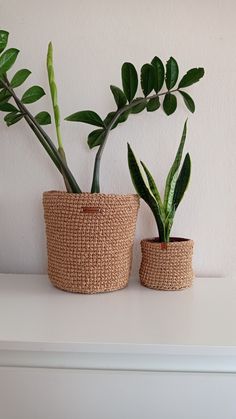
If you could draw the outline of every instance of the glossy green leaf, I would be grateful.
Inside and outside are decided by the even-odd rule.
[[[6,47],[8,42],[9,32],[2,30],[0,30],[0,54]]]
[[[125,122],[128,118],[130,114],[130,110],[126,110],[128,111],[123,112],[120,116],[117,121],[118,124],[121,123]]]
[[[102,129],[98,129],[93,131],[89,134],[87,142],[90,148],[91,149],[102,144],[103,141],[105,136],[105,131]]]
[[[178,79],[179,71],[178,65],[176,61],[173,57],[169,57],[171,58],[167,61],[166,68],[166,86],[168,90],[172,89],[175,85]]]
[[[7,72],[12,66],[15,63],[19,50],[12,48],[13,49],[9,49],[2,53],[2,54],[0,57],[0,75],[1,75]]]
[[[6,90],[4,89],[0,91],[0,103],[4,103],[8,101],[11,97],[11,94]]]
[[[186,106],[193,114],[195,110],[195,104],[193,100],[190,95],[183,91],[179,90],[179,92],[182,96],[184,100]]]
[[[184,160],[182,167],[175,186],[173,201],[173,205],[175,209],[176,210],[180,203],[183,197],[189,183],[191,172],[191,161],[189,153],[187,153]]]
[[[166,115],[170,115],[175,112],[175,111],[177,107],[177,101],[176,96],[170,93],[167,93],[165,96],[163,103],[163,108]]]
[[[23,115],[21,113],[13,112],[8,114],[4,117],[5,123],[6,121],[7,126],[10,126],[16,123],[22,119],[23,117]]]
[[[18,109],[13,105],[9,103],[5,102],[6,103],[0,103],[0,111],[7,112],[18,112]]]
[[[152,112],[157,110],[160,106],[160,101],[158,97],[156,98],[150,99],[147,104],[146,108],[148,112]]]
[[[173,206],[173,199],[175,187],[178,175],[178,172],[181,162],[184,146],[186,138],[187,130],[187,120],[184,125],[183,131],[180,143],[173,163],[168,174],[165,187],[164,200],[164,207],[167,214],[172,210]]]
[[[114,118],[116,114],[117,113],[113,111],[113,112],[108,113],[106,117],[103,122],[104,126],[107,127],[108,127]],[[118,124],[118,121],[116,121],[112,126],[110,129],[114,129]]]
[[[27,69],[21,69],[16,73],[12,79],[10,84],[12,88],[15,88],[23,84],[26,79],[28,78],[31,73],[32,72]]]
[[[160,240],[164,242],[164,226],[163,221],[161,217],[161,211],[155,199],[152,194],[149,190],[144,180],[140,169],[138,163],[132,150],[128,143],[128,161],[129,169],[132,181],[136,191],[143,200],[148,204],[151,209],[156,220],[159,232]]]
[[[199,81],[204,75],[204,68],[192,68],[194,69],[190,69],[183,77],[180,82],[178,86],[178,88],[184,88],[189,86]]]
[[[155,72],[154,85],[154,89],[157,94],[161,89],[164,83],[165,77],[165,70],[164,66],[162,62],[158,57],[154,57],[151,63],[153,65]]]
[[[131,102],[133,99],[137,91],[138,83],[138,77],[137,72],[133,64],[127,62],[122,65],[121,75],[122,73],[122,80],[123,90],[129,102]]]
[[[154,88],[155,72],[154,67],[150,64],[144,64],[141,69],[141,84],[142,90],[145,96],[148,96]]]
[[[102,120],[98,114],[93,111],[89,110],[87,110],[83,111],[77,112],[71,115],[66,118],[64,118],[68,121],[81,122],[96,126],[100,127],[104,127],[104,124]]]
[[[111,85],[110,88],[115,100],[116,104],[118,108],[119,109],[125,106],[127,102],[127,99],[124,93],[120,88],[113,85]]]
[[[30,88],[23,94],[22,99],[21,99],[24,104],[30,104],[38,100],[45,95],[45,93],[43,89],[39,86],[35,85],[37,86],[33,86]]]
[[[49,113],[45,111],[43,111],[39,113],[35,116],[36,121],[41,125],[47,125],[51,124],[51,117]]]
[[[133,103],[138,102],[136,101],[143,100],[141,101],[143,102],[139,103],[131,108],[131,113],[133,114],[137,114],[143,111],[146,107],[147,101],[142,98],[137,98],[133,100]]]

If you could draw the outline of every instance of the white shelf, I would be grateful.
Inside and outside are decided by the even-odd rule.
[[[95,369],[165,371],[236,372],[236,336],[234,324],[236,317],[236,279],[206,278],[196,279],[193,288],[177,292],[160,292],[141,287],[136,280],[132,280],[126,289],[112,293],[92,295],[83,295],[66,293],[52,287],[46,275],[22,275],[0,274],[0,366]]]

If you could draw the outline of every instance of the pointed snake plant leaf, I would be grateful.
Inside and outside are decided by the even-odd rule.
[[[148,188],[144,180],[140,169],[138,163],[132,150],[128,143],[128,161],[129,169],[132,181],[135,188],[140,197],[147,203],[153,213],[154,216],[157,223],[159,234],[160,240],[164,242],[164,226],[163,221],[161,217],[161,212],[159,207],[156,201],[151,193]]]
[[[146,107],[148,112],[152,112],[157,110],[160,106],[160,101],[158,97],[156,98],[150,99],[148,102]]]
[[[191,161],[189,153],[187,153],[184,160],[183,164],[176,183],[175,188],[173,200],[173,205],[176,211],[183,197],[189,183],[190,178],[191,174]]]
[[[177,101],[176,96],[170,93],[167,93],[165,96],[163,103],[163,109],[166,114],[168,116],[175,112],[175,111],[177,107]]]
[[[35,116],[36,121],[41,125],[47,125],[51,124],[51,117],[49,113],[45,111],[43,111],[39,113]]]
[[[144,163],[142,161],[140,162],[144,170],[147,177],[148,182],[149,186],[150,189],[160,209],[160,214],[161,212],[162,219],[164,219],[164,210],[162,200],[159,192],[153,177],[152,175]]]
[[[154,89],[157,94],[161,89],[164,83],[165,77],[165,70],[164,66],[162,62],[159,58],[155,56],[151,62],[152,66],[153,65],[155,72],[154,85]]]
[[[138,83],[138,77],[137,72],[133,64],[127,62],[122,65],[121,73],[122,75],[122,80],[123,90],[129,102],[131,102],[135,95],[137,91]]]
[[[176,61],[173,57],[169,57],[171,58],[167,61],[166,68],[166,86],[168,90],[172,89],[175,85],[178,79],[179,71],[178,65]]]
[[[2,53],[2,54],[0,57],[0,75],[1,75],[7,72],[12,66],[15,62],[19,51],[18,49],[11,48]]]
[[[92,125],[100,127],[104,127],[104,124],[102,120],[99,115],[95,112],[90,110],[87,110],[83,111],[77,112],[71,115],[64,119],[68,121],[81,122]]]
[[[26,79],[28,78],[31,73],[31,71],[27,69],[22,69],[18,71],[17,72],[12,79],[10,83],[11,87],[14,88],[18,87],[23,84]]]
[[[193,100],[190,95],[183,91],[179,90],[179,92],[182,96],[184,100],[186,106],[193,114],[195,111],[195,104]]]
[[[199,81],[204,75],[204,68],[192,68],[194,69],[190,69],[183,77],[179,83],[178,88],[184,88],[189,86]]]
[[[165,229],[166,237],[166,241],[169,242],[170,236],[170,232],[173,224],[175,213],[175,209],[174,206],[167,216],[165,220]]]
[[[172,210],[173,206],[173,199],[175,188],[176,183],[178,175],[178,172],[180,165],[182,157],[184,145],[185,143],[187,131],[187,120],[184,125],[183,131],[180,143],[173,163],[168,174],[165,187],[164,200],[164,208],[166,213],[168,213]]]
[[[154,88],[155,76],[155,72],[154,67],[150,64],[144,64],[141,69],[141,86],[145,97],[149,95]]]
[[[35,85],[37,86],[33,86],[30,88],[23,94],[22,99],[21,99],[24,104],[30,104],[35,102],[41,98],[45,95],[45,93],[42,87]]]
[[[3,52],[3,51],[6,47],[8,42],[9,32],[2,30],[0,30],[0,53]]]
[[[110,88],[116,103],[118,109],[119,109],[125,106],[127,102],[127,99],[124,93],[120,88],[113,85],[111,85]]]
[[[104,139],[105,135],[105,131],[102,129],[98,129],[93,131],[89,134],[87,142],[89,146],[90,150],[91,149],[100,145],[101,145]]]

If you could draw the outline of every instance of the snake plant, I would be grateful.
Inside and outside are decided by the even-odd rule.
[[[152,112],[162,107],[167,116],[175,112],[177,105],[176,93],[181,95],[186,106],[192,112],[196,111],[194,101],[184,89],[199,81],[204,75],[204,68],[192,68],[178,82],[179,74],[179,68],[176,60],[172,57],[167,61],[166,67],[158,57],[154,57],[150,64],[144,64],[141,69],[140,83],[143,96],[137,95],[139,80],[137,72],[133,64],[127,62],[123,64],[121,71],[122,81],[122,89],[113,85],[110,88],[116,104],[116,109],[108,113],[105,118],[100,117],[95,111],[87,110],[74,113],[65,119],[85,123],[98,127],[88,135],[88,144],[90,148],[98,147],[94,165],[91,192],[100,192],[100,161],[110,132],[119,124],[126,121],[129,115],[139,113],[143,111]],[[45,95],[44,89],[37,85],[27,88],[23,95],[19,95],[18,91],[28,79],[32,71],[24,68],[17,71],[12,78],[8,74],[12,68],[20,51],[15,48],[7,49],[9,33],[0,29],[0,110],[6,114],[4,120],[8,127],[24,119],[39,141],[63,177],[67,191],[73,193],[82,193],[80,186],[68,166],[61,135],[60,124],[60,115],[53,63],[53,54],[52,43],[48,45],[47,64],[47,70],[54,118],[55,130],[58,145],[56,146],[43,127],[51,123],[51,117],[48,111],[42,111],[34,115],[30,112],[28,105],[37,101]]]
[[[187,130],[187,122],[186,120],[184,127],[180,143],[173,163],[167,177],[165,186],[164,199],[162,199],[152,175],[144,163],[142,161],[140,166],[129,144],[128,145],[128,163],[132,181],[136,190],[139,195],[149,206],[154,216],[158,229],[160,242],[169,242],[171,229],[176,211],[183,197],[189,182],[191,171],[191,162],[189,153],[186,154],[181,168],[180,169]]]

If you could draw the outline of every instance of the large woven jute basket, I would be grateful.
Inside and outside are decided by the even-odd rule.
[[[83,193],[78,195],[64,192],[50,191],[43,194],[44,213],[46,228],[48,259],[48,274],[51,281],[54,286],[66,291],[89,294],[112,291],[123,288],[127,285],[130,273],[132,256],[132,250],[139,204],[139,199],[137,195],[112,195]]]
[[[192,266],[193,244],[194,244],[192,240],[177,238],[172,238],[169,243],[161,243],[156,239],[146,239],[141,241],[142,259],[140,270],[140,278],[141,284],[149,288],[160,290],[177,290],[189,287],[192,285],[193,278],[194,276]]]

